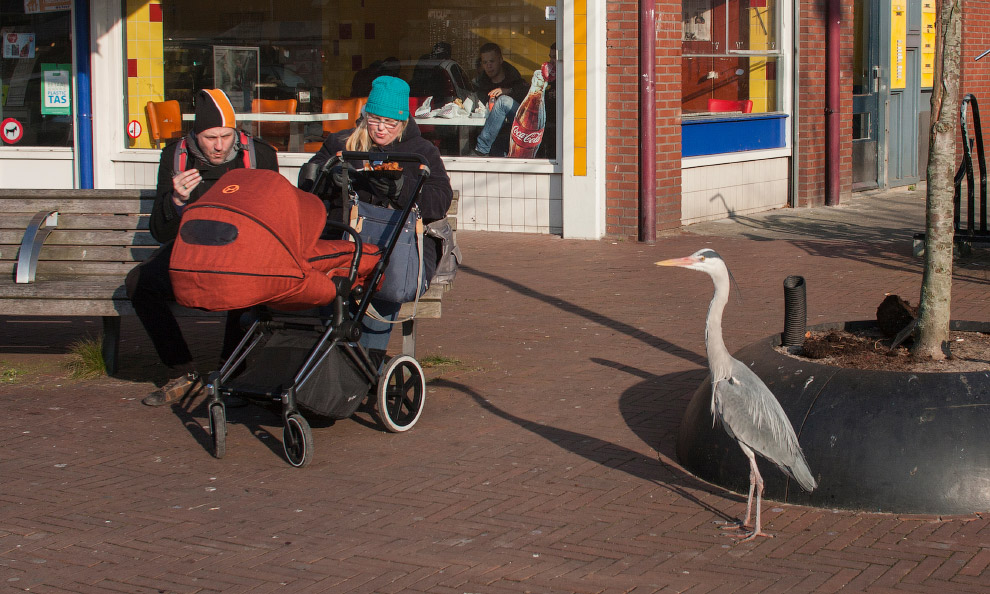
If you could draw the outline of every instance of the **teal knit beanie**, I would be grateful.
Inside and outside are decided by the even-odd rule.
[[[366,113],[401,121],[406,121],[409,117],[409,97],[410,87],[404,80],[389,76],[381,76],[374,79],[369,97],[365,109]]]

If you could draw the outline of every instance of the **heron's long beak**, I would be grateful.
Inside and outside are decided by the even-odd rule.
[[[681,258],[674,258],[656,262],[655,264],[659,266],[667,266],[688,267],[696,263],[693,257],[683,257]]]

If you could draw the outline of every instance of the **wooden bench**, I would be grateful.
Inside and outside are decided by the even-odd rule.
[[[121,315],[135,315],[123,285],[127,272],[150,255],[159,246],[148,230],[154,195],[153,190],[0,190],[0,314],[12,316],[97,316],[102,318],[102,351],[108,374],[117,373]],[[416,318],[440,318],[441,300],[449,286],[432,286],[420,300]],[[403,352],[415,356],[415,320],[403,324]],[[176,306],[175,310],[178,315],[217,315]]]

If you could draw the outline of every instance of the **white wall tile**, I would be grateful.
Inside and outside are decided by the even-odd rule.
[[[560,195],[561,181],[559,176],[537,175],[536,178],[536,196],[542,199],[549,198],[553,195],[559,197]],[[556,194],[552,194],[551,181],[555,183],[557,190]]]
[[[527,215],[526,203],[527,201],[522,197],[514,197],[510,199],[512,213],[511,218],[511,224],[515,226],[525,226],[527,223],[526,213]]]
[[[534,174],[524,175],[524,180],[525,188],[524,195],[527,199],[536,200],[539,198],[537,188],[537,177],[546,177]]]
[[[499,220],[498,222],[500,227],[507,227],[512,225],[513,223],[512,213],[513,199],[508,197],[505,197],[495,200],[499,206]]]
[[[525,198],[525,174],[509,174],[510,190],[510,196],[513,198]]]
[[[487,198],[485,203],[487,207],[487,215],[486,228],[493,231],[493,227],[497,228],[500,223],[500,217],[501,213],[500,208],[500,202],[498,198]]]
[[[511,173],[499,173],[497,176],[498,181],[497,192],[496,196],[503,197],[512,197],[512,178],[516,175]]]
[[[538,232],[539,222],[539,218],[538,213],[541,207],[544,203],[535,199],[524,199],[523,201],[525,214],[524,219],[524,227],[526,232],[530,233],[534,233]]]
[[[498,173],[484,173],[485,184],[484,191],[480,191],[476,188],[478,195],[489,197],[497,197],[499,194],[499,186]]]

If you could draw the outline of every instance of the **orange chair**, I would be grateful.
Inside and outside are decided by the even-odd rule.
[[[368,99],[366,96],[341,99],[324,99],[322,105],[322,113],[348,113],[348,118],[344,120],[326,120],[322,122],[322,135],[324,139],[331,134],[354,127],[355,123]],[[313,141],[304,143],[304,152],[317,152],[321,147],[324,141]]]
[[[269,122],[259,121],[257,128],[257,134],[260,138],[273,145],[277,150],[284,151],[288,148],[290,133],[290,122]],[[276,100],[254,99],[252,103],[252,113],[259,113],[296,114],[298,102],[296,99]]]
[[[753,100],[726,100],[709,98],[708,101],[708,112],[731,112],[752,113],[753,105]]]
[[[174,100],[160,102],[148,101],[146,105],[146,112],[149,124],[149,132],[155,148],[160,148],[162,144],[174,139],[178,139],[183,136],[181,108],[178,101]]]

